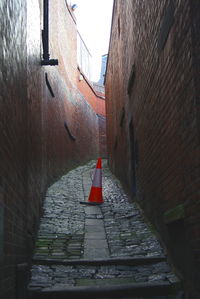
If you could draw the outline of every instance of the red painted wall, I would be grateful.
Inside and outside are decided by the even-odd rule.
[[[178,272],[183,278],[189,298],[199,298],[199,268],[200,256],[199,251],[200,211],[200,203],[198,197],[200,186],[200,168],[199,159],[200,155],[199,120],[199,86],[197,82],[199,77],[199,43],[200,13],[198,1],[142,1],[123,1],[115,0],[111,39],[106,78],[106,99],[108,154],[110,166],[121,180],[132,195],[140,204],[159,232],[163,241],[169,252]],[[170,212],[175,214],[174,219],[170,218]]]

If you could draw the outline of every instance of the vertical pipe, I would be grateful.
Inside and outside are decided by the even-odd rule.
[[[49,0],[44,0],[44,4],[43,25],[43,59],[45,60],[49,60],[50,56],[49,51]]]

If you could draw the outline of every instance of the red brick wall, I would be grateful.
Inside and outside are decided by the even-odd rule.
[[[20,279],[21,274],[17,270],[17,264],[29,263],[34,243],[34,238],[38,225],[42,201],[47,186],[68,170],[93,158],[97,158],[99,154],[99,133],[99,120],[96,114],[77,88],[76,84],[77,76],[76,45],[76,25],[71,16],[64,0],[50,1],[50,53],[51,57],[59,60],[59,66],[41,66],[42,50],[41,34],[43,13],[42,8],[43,1],[32,0],[28,1],[7,1],[3,0],[0,5],[1,25],[0,75],[1,79],[0,108],[0,154],[1,158],[0,169],[0,297],[4,299],[15,299],[17,292],[22,291],[24,282],[20,285],[15,282]],[[54,94],[52,98],[45,78],[45,73]],[[64,126],[64,122],[68,123],[68,132]],[[74,141],[70,134],[76,138]]]
[[[106,117],[102,115],[98,114],[97,117],[98,115],[99,127],[99,156],[103,158],[107,158],[107,152],[106,135]]]
[[[92,107],[94,111],[98,114],[105,116],[105,100],[103,95],[99,97],[92,86],[92,82],[91,84],[80,70],[78,70],[77,77],[77,84],[78,88],[82,94],[83,94],[87,101]]]
[[[99,123],[99,156],[103,158],[107,158],[106,134],[106,124],[105,105],[105,99],[104,94],[96,92],[93,86],[92,87],[92,82],[89,82],[88,80],[80,70],[78,67],[77,76],[77,85],[79,90],[86,100],[96,113],[98,117]],[[95,138],[98,139],[98,136]]]
[[[198,100],[199,96],[197,79],[199,72],[199,42],[197,37],[199,32],[199,13],[197,2],[188,0],[180,1],[174,1],[174,19],[171,15],[171,28],[169,18],[166,23],[166,16],[169,12],[170,1],[115,1],[111,40],[106,79],[106,99],[108,154],[110,166],[121,179],[132,194],[136,194],[136,198],[159,231],[169,251],[177,270],[184,278],[185,286],[191,298],[199,298],[199,235],[200,225],[199,202],[198,197],[200,184],[199,177],[200,170],[199,159],[200,150],[199,137],[199,105]],[[180,205],[184,209],[185,217],[176,215],[176,221],[166,220],[166,213]],[[134,64],[134,75],[131,82],[131,69]],[[123,151],[124,159],[120,159]],[[169,28],[169,34],[165,35]]]
[[[1,19],[1,29],[4,36],[0,36],[1,46],[1,53],[0,58],[1,62],[0,73],[1,75],[0,116],[0,153],[1,157],[0,178],[0,193],[1,225],[0,262],[1,266],[0,277],[1,294],[2,298],[12,298],[14,297],[5,295],[10,292],[15,284],[15,277],[13,274],[16,272],[15,263],[19,263],[26,258],[26,243],[25,236],[27,235],[26,224],[27,202],[26,203],[27,191],[27,112],[26,65],[26,32],[23,31],[23,25],[26,24],[26,5],[23,1],[13,2],[11,8],[6,1],[2,1],[0,7]]]

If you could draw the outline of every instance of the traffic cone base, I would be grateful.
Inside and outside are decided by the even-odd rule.
[[[95,206],[100,205],[103,203],[92,202],[84,201],[80,201],[80,204],[89,205]]]
[[[96,187],[92,186],[91,189],[90,194],[88,200],[88,202],[92,202],[99,203],[97,204],[103,203],[102,190],[102,188],[100,187]]]

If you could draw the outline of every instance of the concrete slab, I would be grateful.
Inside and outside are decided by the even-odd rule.
[[[86,248],[84,251],[84,259],[91,259],[89,260],[100,258],[109,258],[109,250],[106,248]]]
[[[84,250],[86,249],[93,248],[91,249],[96,248],[100,248],[98,249],[107,248],[108,250],[108,245],[106,239],[86,239],[84,243]]]
[[[94,239],[92,240],[98,239],[102,239],[100,240],[105,239],[106,239],[106,235],[105,232],[95,232],[97,233],[93,232],[95,233],[86,233],[85,236],[85,240],[88,239]]]
[[[93,225],[85,225],[85,233],[94,233],[101,232],[99,233],[105,232],[104,228],[103,226]]]
[[[104,228],[104,224],[103,220],[99,219],[87,219],[86,217],[85,221],[85,225],[99,226],[103,226]]]
[[[98,214],[96,215],[102,214],[100,207],[96,206],[84,206],[84,210],[86,215],[89,214]]]

